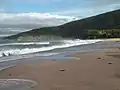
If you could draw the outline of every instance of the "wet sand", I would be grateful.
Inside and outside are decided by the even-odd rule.
[[[71,60],[58,61],[60,60],[54,61],[56,60],[46,60],[39,63],[38,62],[33,64],[30,63],[26,64],[19,64],[16,66],[0,72],[0,79],[16,79],[14,78],[21,79],[25,79],[37,81],[38,85],[29,89],[30,90],[120,90],[120,48],[118,47],[114,48],[109,49],[111,50],[103,51],[95,51],[82,53],[78,53],[72,56],[78,58]]]

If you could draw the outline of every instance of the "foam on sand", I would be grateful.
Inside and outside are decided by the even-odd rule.
[[[35,87],[37,84],[37,82],[31,80],[23,79],[0,79],[0,90],[25,90],[29,88]]]

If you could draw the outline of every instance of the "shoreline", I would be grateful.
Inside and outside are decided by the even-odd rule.
[[[13,78],[22,79],[26,79],[35,81],[39,84],[35,87],[33,87],[27,90],[116,90],[119,88],[120,84],[120,79],[119,74],[120,76],[120,70],[119,72],[120,66],[119,67],[120,62],[119,59],[120,57],[115,57],[115,55],[120,55],[120,49],[116,47],[117,48],[112,48],[111,50],[103,51],[93,51],[91,52],[77,53],[72,56],[81,59],[66,60],[62,61],[46,60],[39,63],[34,64],[30,63],[26,64],[19,64],[14,67],[9,68],[0,72],[0,79],[15,79]],[[13,89],[8,89],[11,90]]]
[[[35,81],[38,85],[33,87],[29,87],[29,89],[21,89],[24,90],[118,90],[120,89],[119,85],[120,87],[120,60],[119,62],[120,56],[120,47],[111,47],[101,50],[94,51],[82,52],[75,53],[66,57],[73,57],[69,60],[54,60],[52,59],[39,61],[35,62],[35,58],[31,58],[33,59],[32,62],[25,60],[25,59],[20,62],[15,66],[5,69],[0,71],[0,79],[12,79],[22,79]],[[15,90],[19,89],[23,86],[19,85],[14,87],[16,88]],[[104,43],[101,43],[97,45],[101,45]],[[11,90],[13,90],[13,88],[8,88]],[[4,90],[9,90],[8,89],[1,89]],[[26,61],[28,63],[23,63]],[[26,88],[26,86],[28,85],[24,84]]]

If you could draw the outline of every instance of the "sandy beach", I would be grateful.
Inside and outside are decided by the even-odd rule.
[[[51,60],[46,60],[39,63],[35,63],[21,64],[20,63],[16,66],[2,71],[0,73],[0,79],[26,79],[35,81],[38,83],[37,86],[32,87],[27,90],[120,90],[120,48],[118,47],[114,48],[109,49],[111,50],[101,51],[95,51],[80,53],[75,54],[72,56],[77,58],[76,59],[70,60],[59,61]]]

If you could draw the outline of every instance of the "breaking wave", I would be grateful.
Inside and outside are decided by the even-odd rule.
[[[46,45],[51,43],[49,42],[27,42],[25,43],[12,43],[0,44],[0,46],[1,46],[14,45],[35,45],[33,44],[38,45]]]
[[[14,43],[0,44],[0,46],[13,45],[24,45],[22,46],[27,45],[42,45],[42,44],[44,45],[39,47],[32,46],[32,48],[30,48],[26,47],[21,49],[22,48],[13,48],[6,50],[1,50],[0,53],[0,57],[14,55],[19,55],[28,54],[40,52],[48,51],[56,49],[66,48],[76,46],[82,45],[95,43],[103,40],[84,40],[77,39],[73,40],[60,40],[59,43],[56,44],[51,42],[35,42],[21,43]],[[45,45],[47,44],[47,46],[44,46]]]

